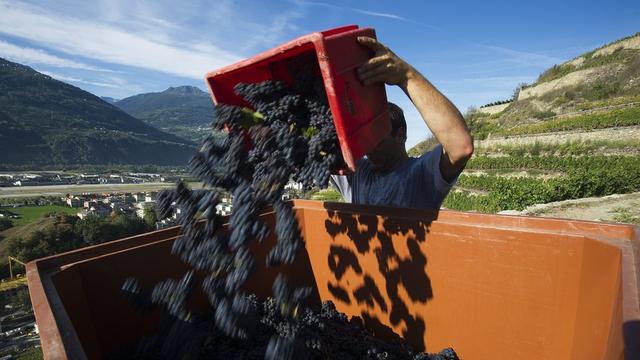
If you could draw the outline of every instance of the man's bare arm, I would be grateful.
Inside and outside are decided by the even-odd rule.
[[[359,37],[357,42],[374,50],[375,56],[358,69],[358,74],[365,85],[377,82],[383,82],[390,85],[397,85],[406,93],[418,110],[426,124],[443,148],[444,152],[440,162],[440,169],[443,176],[448,181],[452,179],[463,169],[473,152],[473,140],[461,114],[455,106],[419,72],[375,39],[367,37]]]

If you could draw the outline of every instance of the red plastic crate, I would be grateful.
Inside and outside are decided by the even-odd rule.
[[[215,103],[249,106],[232,91],[237,83],[254,83],[272,79],[280,80],[290,84],[294,81],[287,66],[292,60],[306,57],[311,61],[317,62],[319,73],[322,77],[344,158],[348,167],[353,170],[358,159],[371,150],[391,131],[384,84],[364,86],[357,77],[356,71],[359,66],[372,57],[371,51],[357,43],[356,38],[360,36],[376,37],[373,28],[359,28],[355,24],[321,32],[311,33],[245,60],[206,74],[206,81]]]

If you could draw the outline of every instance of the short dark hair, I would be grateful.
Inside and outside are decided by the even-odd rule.
[[[396,135],[399,128],[407,127],[405,118],[403,110],[397,105],[391,102],[388,102],[388,107],[391,123],[391,135],[394,136]]]

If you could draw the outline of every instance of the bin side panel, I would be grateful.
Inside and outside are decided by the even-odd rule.
[[[580,288],[580,297],[583,301],[578,302],[572,358],[579,359],[621,359],[624,349],[624,344],[622,332],[622,290],[621,267],[621,250],[587,238],[583,245],[583,251]],[[603,296],[611,294],[615,296]]]
[[[64,301],[60,296],[64,296],[65,285],[61,284],[60,294],[54,280],[59,269],[68,267],[72,263],[138,246],[174,236],[178,233],[179,227],[173,227],[110,242],[78,249],[64,253],[43,258],[32,261],[27,264],[27,275],[30,295],[39,329],[45,359],[63,359],[70,358],[79,359],[86,358],[82,349],[82,345],[73,330],[68,330],[71,325],[70,315],[64,309]],[[83,292],[78,288],[72,287],[71,292]]]
[[[579,235],[594,239],[616,247],[622,250],[623,310],[625,322],[640,322],[640,245],[640,236],[636,227],[628,224],[618,224],[579,220],[552,218],[544,218],[523,216],[483,214],[445,210],[441,210],[435,215],[429,210],[404,209],[405,214],[410,213],[414,216],[436,218],[440,222],[468,224],[479,227],[513,228],[517,230]],[[351,206],[359,211],[371,212],[372,207],[361,205],[354,207],[348,204],[327,203],[323,205],[316,202],[304,200],[296,200],[296,206],[301,207],[323,208],[323,206],[338,209]],[[381,214],[392,213],[394,208],[374,207]]]
[[[91,323],[94,329],[96,342],[83,336],[79,336],[86,352],[95,355],[88,358],[106,357],[124,347],[134,345],[141,336],[151,334],[157,327],[159,319],[159,311],[144,314],[135,309],[123,295],[121,288],[126,279],[133,276],[137,279],[144,290],[150,291],[157,282],[169,279],[179,280],[188,270],[188,266],[170,252],[174,239],[168,239],[151,244],[86,260],[69,266],[61,274],[76,272],[82,275],[82,287],[77,289],[73,296],[79,298],[64,304],[71,315],[73,327],[80,329]],[[272,285],[277,274],[282,271],[287,275],[291,285],[297,287],[311,287],[313,291],[310,299],[311,303],[320,303],[309,261],[304,250],[291,267],[267,268],[265,260],[268,252],[276,242],[273,235],[249,248],[257,260],[254,275],[250,277],[244,287],[245,291],[264,297],[272,295]],[[210,307],[205,295],[198,285],[189,306],[193,311],[201,312]],[[271,229],[276,225],[273,212],[260,216]],[[72,306],[81,299],[87,304],[92,304],[87,312]],[[206,274],[200,272],[195,283],[200,284]]]
[[[62,332],[64,337],[76,336],[82,345],[83,351],[85,356],[90,359],[100,358],[102,352],[100,343],[97,337],[95,325],[91,320],[92,304],[87,303],[87,299],[84,295],[85,293],[83,285],[82,275],[77,268],[71,268],[66,271],[59,272],[52,275],[51,279],[56,289],[58,295],[64,307],[64,311],[74,328]],[[63,315],[60,310],[57,314],[59,323],[66,322],[65,319],[59,318]],[[74,357],[76,349],[68,349],[68,353]]]
[[[84,321],[93,324],[100,347],[100,357],[109,357],[112,352],[133,344],[141,336],[150,334],[157,324],[160,314],[156,311],[149,314],[144,314],[136,309],[121,290],[122,286],[127,278],[134,277],[139,281],[143,289],[150,291],[155,283],[170,278],[179,280],[186,270],[185,265],[170,253],[173,240],[166,240],[125,251],[111,254],[73,265],[63,271],[75,270],[82,274],[84,291],[76,296],[84,296],[86,303],[91,304],[88,315],[82,317],[76,316],[72,317],[75,328]],[[94,352],[89,348],[92,344],[83,342],[83,346],[88,354]],[[67,312],[71,313],[75,312],[75,308],[68,307]]]
[[[321,299],[334,301],[339,310],[353,316],[360,316],[377,335],[384,336],[393,331],[409,340],[416,348],[434,351],[452,345],[463,358],[491,359],[500,353],[504,358],[535,359],[570,358],[578,303],[584,300],[579,295],[582,236],[577,236],[473,227],[469,225],[422,222],[398,212],[396,217],[389,218],[339,211],[304,208],[307,248]]]
[[[37,261],[32,261],[27,264],[26,268],[28,283],[29,294],[38,327],[43,352],[45,359],[64,359],[68,358],[66,350],[54,315],[52,303],[47,296],[44,288],[45,284],[44,273],[41,273]]]
[[[578,299],[578,286],[580,257],[578,250],[583,238],[571,236],[551,236],[534,232],[501,230],[468,226],[453,226],[445,223],[433,222],[423,250],[430,259],[427,269],[431,277],[435,295],[433,302],[422,308],[432,331],[427,333],[427,344],[443,344],[451,337],[461,343],[461,350],[468,349],[466,355],[484,359],[494,358],[497,353],[505,354],[505,358],[522,359],[548,359],[567,358],[570,353],[576,303]]]

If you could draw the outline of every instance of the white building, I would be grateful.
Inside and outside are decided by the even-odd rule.
[[[69,207],[76,208],[81,207],[81,203],[82,204],[80,199],[76,197],[71,197],[66,199],[66,202]]]
[[[136,204],[136,215],[141,218],[144,218],[145,210],[150,209],[154,209],[155,207],[155,202],[148,202],[144,201],[146,202],[140,202]]]
[[[109,215],[111,212],[111,208],[107,206],[105,206],[101,204],[96,204],[98,205],[92,206],[87,209],[85,209],[77,213],[77,216],[81,219],[85,219],[89,216],[105,217]]]
[[[223,216],[230,214],[232,210],[233,206],[230,204],[220,204],[216,205],[216,213]]]
[[[145,198],[145,202],[155,202],[157,198],[157,193],[155,192],[148,192],[150,193],[146,193]]]
[[[287,189],[297,190],[298,191],[302,191],[303,187],[303,184],[299,182],[295,182],[291,181],[285,185],[284,187],[285,191]]]

